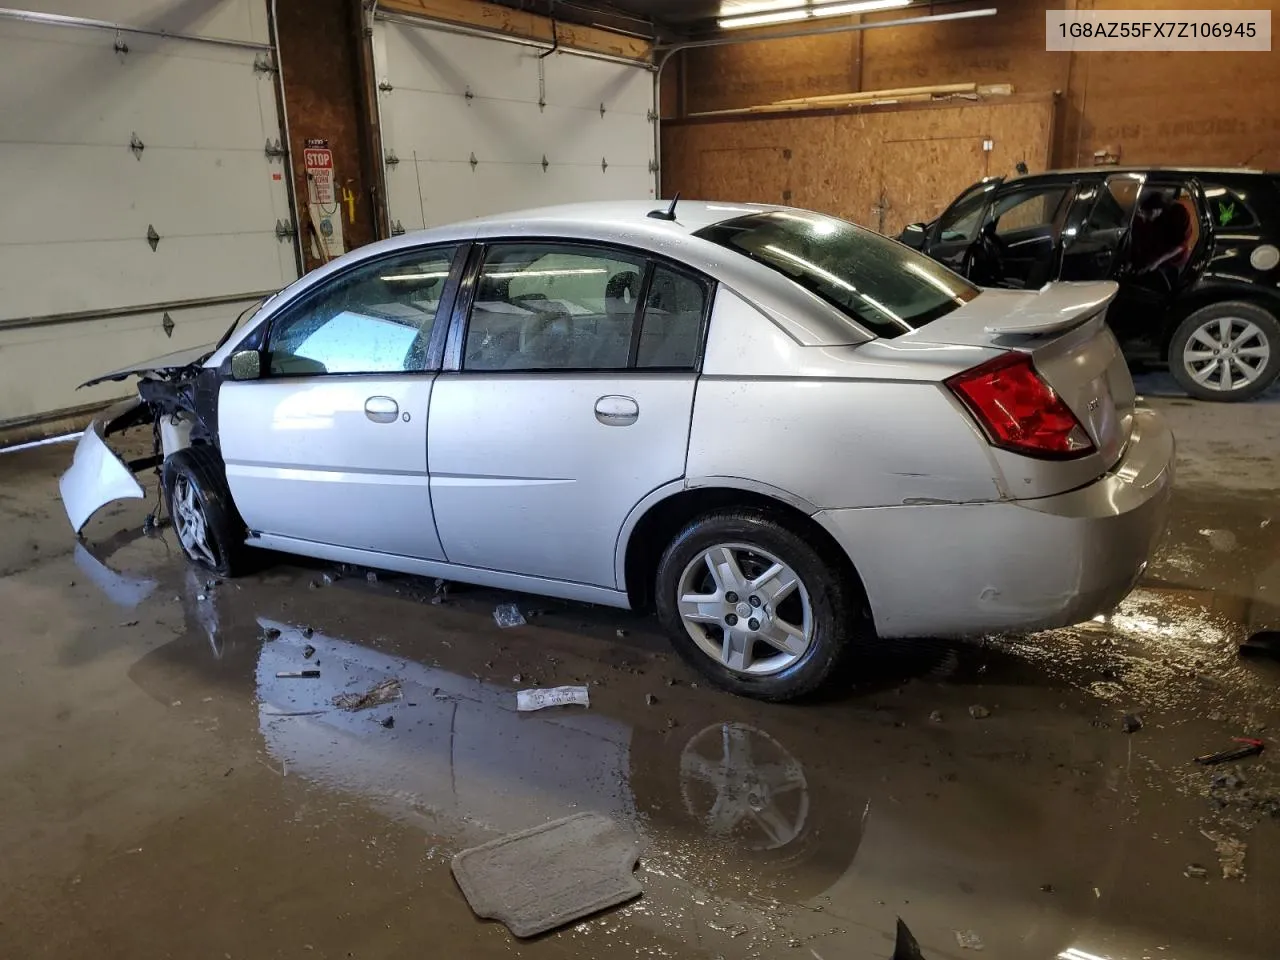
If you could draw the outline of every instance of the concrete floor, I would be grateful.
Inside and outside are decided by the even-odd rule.
[[[1280,626],[1280,401],[1226,407],[1156,396],[1180,436],[1180,474],[1172,532],[1144,583],[1114,616],[1076,628],[962,644],[920,640],[865,656],[856,687],[817,706],[763,706],[709,690],[677,661],[647,618],[463,587],[435,605],[430,582],[351,571],[329,584],[322,568],[267,554],[257,575],[210,585],[183,562],[171,534],[142,535],[147,503],[132,501],[95,518],[78,547],[57,502],[56,479],[72,452],[66,444],[0,455],[0,730],[0,957],[116,958],[651,957],[890,958],[896,917],[906,920],[929,959],[967,957],[956,932],[974,932],[991,958],[1273,958],[1280,932],[1280,756],[1205,770],[1191,758],[1232,745],[1231,737],[1280,729],[1280,663],[1238,660],[1235,644],[1254,628]],[[637,874],[646,894],[634,904],[527,943],[472,915],[450,875],[449,856],[474,843],[585,809],[633,822],[649,843]],[[592,707],[516,715],[515,688],[589,681]],[[403,681],[403,701],[355,715],[330,708],[331,697],[393,676]],[[1213,838],[1246,843],[1245,879],[1224,880]],[[519,601],[530,625],[500,631],[491,616],[495,602]],[[319,664],[320,680],[275,678],[305,664]],[[1139,711],[1146,725],[1127,736],[1120,717]],[[1208,867],[1206,880],[1183,876],[1189,863]],[[990,718],[970,719],[970,705],[987,706]]]

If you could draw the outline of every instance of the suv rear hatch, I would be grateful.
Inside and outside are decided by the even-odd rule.
[[[1118,343],[1106,323],[1106,310],[1117,289],[1114,283],[1050,284],[1038,291],[987,290],[954,311],[900,338],[900,342],[981,347],[1027,355],[1044,384],[1064,403],[1085,430],[1094,450],[1075,459],[1043,460],[1000,449],[994,451],[1014,497],[1047,496],[1080,486],[1105,473],[1120,459],[1131,433],[1135,403],[1134,386]]]

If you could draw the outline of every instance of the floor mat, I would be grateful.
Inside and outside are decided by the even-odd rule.
[[[453,874],[475,914],[503,922],[516,937],[531,937],[593,913],[631,900],[644,892],[632,874],[643,846],[637,834],[600,814],[582,813],[489,842],[457,854],[452,861]]]

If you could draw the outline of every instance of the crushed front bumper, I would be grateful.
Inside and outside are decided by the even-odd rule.
[[[107,446],[104,439],[106,434],[146,420],[149,414],[142,399],[135,397],[114,406],[92,421],[83,433],[77,445],[72,465],[60,478],[59,487],[63,504],[75,533],[79,534],[92,515],[104,505],[118,499],[143,498],[145,494],[133,471],[155,461],[128,465]]]
[[[1077,491],[1040,499],[964,504],[939,504],[824,511],[815,516],[845,549],[861,576],[878,633],[883,637],[960,636],[1005,631],[1028,631],[1076,624],[1113,609],[1134,587],[1165,531],[1173,483],[1175,448],[1173,435],[1159,413],[1143,409],[1135,413],[1133,431],[1123,456],[1107,474]]]

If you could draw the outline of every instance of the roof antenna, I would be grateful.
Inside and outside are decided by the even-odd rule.
[[[675,212],[677,204],[680,198],[680,193],[677,192],[666,210],[656,210],[650,211],[647,215],[649,218],[666,221],[670,221],[674,222],[676,218]]]

